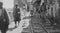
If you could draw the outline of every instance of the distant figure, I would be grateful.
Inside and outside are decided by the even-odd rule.
[[[8,29],[9,21],[9,19],[6,11],[7,10],[3,9],[3,6],[2,8],[3,4],[4,3],[0,2],[0,29],[2,33],[6,33]]]
[[[39,11],[39,7],[41,3],[41,0],[36,0],[33,5],[35,6],[33,7],[37,7],[36,8],[37,13]]]
[[[46,5],[47,4],[43,3],[40,9],[41,11],[42,12],[46,12]]]
[[[17,21],[19,26],[19,24],[21,19],[20,16],[20,8],[19,10],[18,5],[15,5],[15,7],[13,13],[14,20],[15,24],[15,27],[17,27]]]

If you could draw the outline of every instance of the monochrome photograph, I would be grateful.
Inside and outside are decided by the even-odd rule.
[[[59,15],[60,9],[60,0],[0,0],[0,33],[60,33],[60,13]]]

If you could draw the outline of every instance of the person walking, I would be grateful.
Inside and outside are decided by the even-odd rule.
[[[8,29],[9,21],[9,20],[6,10],[2,7],[3,5],[2,1],[1,3],[0,1],[0,29],[2,33],[6,33]]]
[[[17,21],[19,26],[19,24],[21,19],[20,16],[20,8],[18,8],[18,5],[15,5],[15,7],[13,11],[13,15],[15,24],[15,27],[17,27]]]

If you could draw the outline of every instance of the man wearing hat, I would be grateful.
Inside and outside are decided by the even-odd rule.
[[[20,19],[21,21],[20,14],[20,7],[19,9],[17,4],[16,4],[13,11],[13,15],[15,24],[15,27],[17,27],[17,21],[19,26]]]
[[[2,33],[6,33],[8,29],[9,21],[9,19],[6,11],[7,10],[3,9],[3,6],[2,8],[3,4],[4,3],[0,2],[0,29]]]

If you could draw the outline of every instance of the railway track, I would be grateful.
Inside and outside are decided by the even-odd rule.
[[[43,24],[45,28],[48,32],[49,33],[60,33],[60,29],[56,28],[55,27],[50,25],[51,23],[49,22],[56,22],[50,19],[47,19],[47,23]]]
[[[32,33],[48,33],[48,32],[41,23],[40,23],[36,21],[37,22],[31,22],[32,28]]]
[[[43,24],[40,22],[43,22],[39,19],[34,17],[34,18],[31,19],[30,24],[28,27],[23,29],[22,33],[57,33],[55,32],[60,33],[60,30],[58,29],[54,29],[54,27],[52,25],[51,27],[49,22],[52,22],[47,19],[46,23],[47,22],[48,23]]]
[[[31,18],[30,25],[28,27],[23,29],[22,33],[48,33],[48,32],[44,27],[41,23],[40,25],[40,21],[37,17],[36,20],[34,17],[32,20]]]

